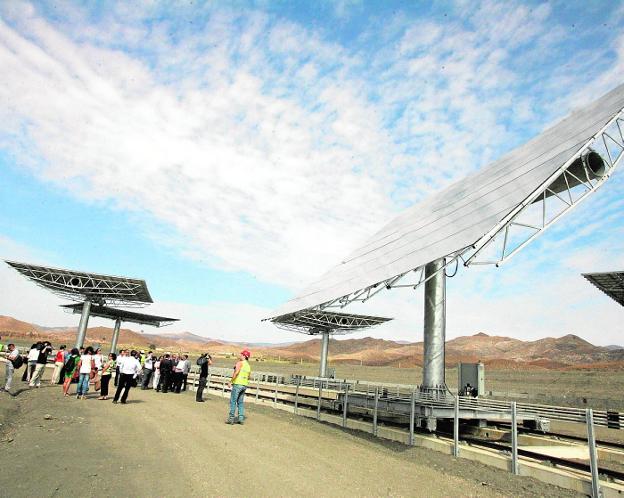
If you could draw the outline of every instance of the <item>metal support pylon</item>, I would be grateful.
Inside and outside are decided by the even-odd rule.
[[[117,318],[115,322],[112,338],[111,343],[111,347],[110,352],[116,354],[117,352],[117,345],[119,337],[120,330],[121,324],[121,319]]]
[[[80,348],[84,346],[87,328],[90,314],[91,304],[91,300],[85,300],[83,304],[77,335],[76,348]]]
[[[323,331],[322,334],[321,353],[320,358],[320,362],[319,377],[324,378],[328,377],[327,376],[328,351],[329,347],[329,331]]]
[[[443,258],[427,264],[425,268],[425,275],[426,279],[424,297],[424,336],[423,389],[429,391],[437,391],[443,389],[445,385],[445,333],[446,325],[445,321],[446,287],[445,262]]]

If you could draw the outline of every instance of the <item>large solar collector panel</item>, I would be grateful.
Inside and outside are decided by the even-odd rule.
[[[369,239],[366,243],[273,313],[275,317],[310,308],[320,309],[332,302],[376,285],[386,285],[389,279],[397,278],[413,270],[421,269],[428,263],[444,257],[454,256],[468,248],[475,248],[489,241],[500,227],[520,208],[530,202],[556,180],[572,163],[588,151],[598,135],[611,125],[618,125],[619,140],[623,141],[619,118],[624,110],[624,86],[623,84],[591,104],[576,111],[532,140],[510,152],[474,174],[433,195],[403,212]],[[565,183],[572,177],[566,174]],[[548,191],[544,196],[557,194]],[[615,168],[615,160],[608,165]],[[593,178],[587,178],[590,185]]]

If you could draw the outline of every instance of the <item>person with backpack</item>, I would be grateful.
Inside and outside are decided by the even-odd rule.
[[[19,355],[19,349],[13,344],[11,343],[7,345],[8,356],[7,354],[6,358],[7,360],[5,370],[5,377],[6,381],[5,383],[4,390],[8,392],[11,388],[14,370],[20,368],[23,364],[23,357]]]
[[[31,376],[30,387],[35,387],[40,388],[41,380],[43,376],[47,362],[48,356],[53,350],[51,343],[47,341],[44,341],[39,348],[37,357],[36,362],[36,367],[34,372]]]
[[[39,350],[42,344],[41,342],[37,342],[32,345],[28,353],[27,359],[28,363],[27,367],[24,372],[21,380],[24,382],[30,382],[31,378],[36,368],[37,359],[39,354]]]
[[[203,391],[207,384],[207,382],[209,367],[212,363],[211,357],[208,353],[204,353],[197,359],[196,363],[200,368],[200,372],[199,383],[196,394],[196,402],[204,402],[203,397]]]
[[[73,379],[78,377],[79,371],[77,367],[80,360],[79,354],[79,350],[77,348],[73,348],[70,353],[70,355],[66,361],[64,369],[65,369],[63,387],[63,392],[65,397],[69,397],[69,391],[71,383]]]

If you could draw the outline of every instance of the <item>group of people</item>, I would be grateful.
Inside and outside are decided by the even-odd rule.
[[[153,388],[158,392],[167,393],[169,392],[180,393],[187,390],[188,377],[191,367],[191,363],[187,355],[182,355],[166,353],[154,361],[154,365]]]
[[[62,384],[63,395],[69,398],[72,381],[77,383],[76,399],[85,399],[92,383],[94,390],[100,392],[99,400],[107,400],[109,396],[109,385],[114,371],[116,391],[112,402],[126,404],[130,388],[140,386],[142,390],[153,388],[156,392],[169,393],[179,393],[186,390],[191,365],[188,355],[166,353],[158,358],[151,352],[122,349],[119,356],[112,352],[105,358],[100,349],[89,346],[85,348],[74,348],[69,351],[63,344],[55,354],[51,384]],[[15,369],[27,364],[21,380],[29,383],[30,387],[40,388],[43,373],[49,356],[53,351],[51,343],[46,341],[33,344],[27,355],[21,356],[15,344],[8,344],[4,349],[6,356],[6,377],[4,390],[11,391]],[[240,354],[230,379],[231,389],[230,406],[227,424],[244,423],[244,396],[249,380],[251,369],[248,360],[252,354],[245,348]],[[203,353],[196,362],[199,367],[199,383],[196,394],[196,402],[203,402],[203,392],[207,384],[208,374],[212,359],[208,353]]]
[[[48,356],[53,350],[51,343],[47,341],[33,344],[27,356],[21,356],[17,347],[12,343],[7,344],[6,349],[3,345],[1,349],[5,351],[7,360],[5,372],[5,383],[4,390],[10,391],[13,379],[14,371],[26,363],[26,367],[21,380],[29,383],[30,387],[40,387]]]

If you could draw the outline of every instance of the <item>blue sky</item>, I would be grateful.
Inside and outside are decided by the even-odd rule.
[[[582,105],[620,84],[624,73],[624,8],[621,2],[345,2],[134,3],[117,2],[2,2],[0,15],[0,257],[145,278],[157,302],[152,311],[183,317],[177,329],[225,339],[275,341],[297,339],[258,321],[341,258],[402,209],[473,172]],[[622,203],[624,188],[620,171],[590,200],[502,269],[464,270],[449,285],[449,336],[483,332],[530,339],[573,332],[598,343],[622,342],[621,309],[579,279],[578,273],[624,267]],[[18,279],[5,269],[0,274],[0,313],[50,325],[73,324],[76,319],[57,310],[58,300]],[[422,339],[420,292],[394,291],[372,301],[367,311],[396,317],[395,321],[372,332],[375,336],[407,340]]]

